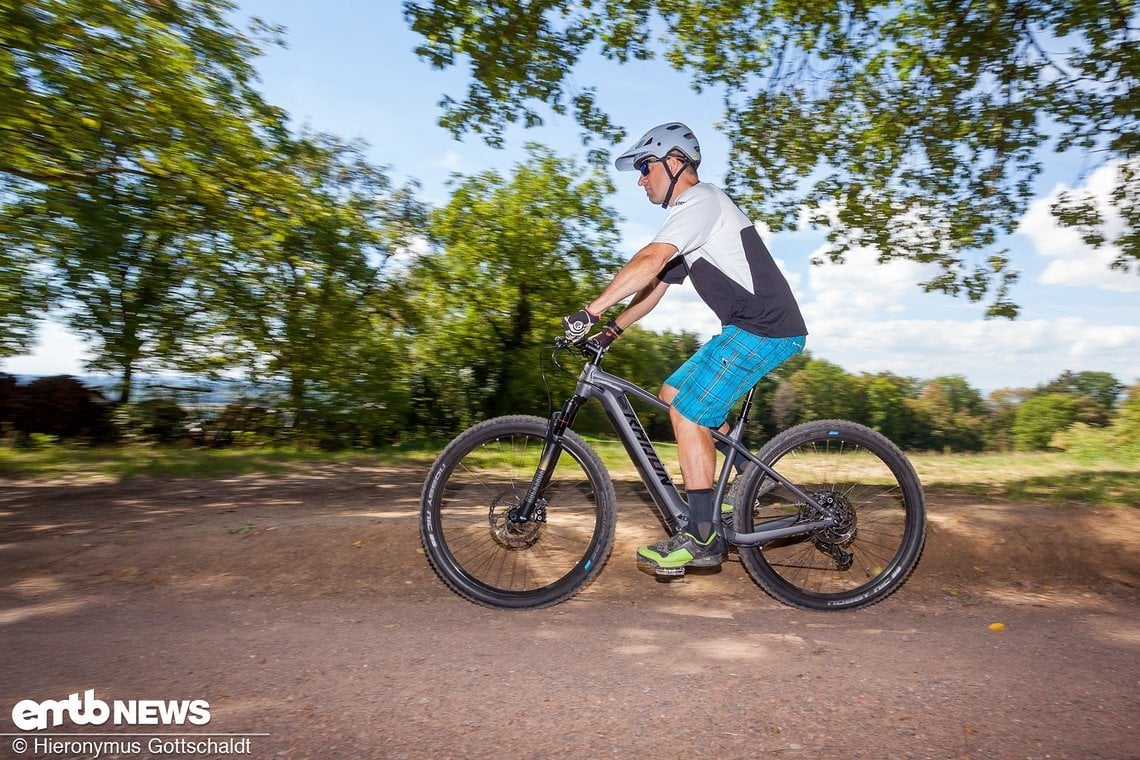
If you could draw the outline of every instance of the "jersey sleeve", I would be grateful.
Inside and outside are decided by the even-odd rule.
[[[658,275],[658,279],[666,284],[673,285],[683,283],[688,275],[688,268],[682,255],[677,255],[666,264]]]
[[[681,256],[705,245],[713,231],[718,212],[716,201],[708,192],[685,193],[672,208],[653,242],[667,243],[676,247]]]

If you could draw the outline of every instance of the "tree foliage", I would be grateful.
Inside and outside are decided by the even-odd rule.
[[[949,376],[934,379],[924,385],[919,396],[910,403],[912,409],[922,422],[924,428],[921,438],[921,448],[951,451],[976,451],[984,448],[986,423],[984,403],[981,394],[970,386],[962,376]]]
[[[281,113],[264,103],[253,87],[256,44],[225,20],[233,5],[217,0],[87,2],[83,0],[0,0],[0,244],[5,249],[4,278],[28,269],[26,261],[36,260],[51,287],[51,302],[95,351],[94,369],[115,370],[122,379],[120,400],[130,398],[132,372],[147,359],[169,360],[198,328],[195,273],[203,271],[202,258],[231,252],[233,241],[259,233],[246,226],[256,199],[275,192],[276,176],[267,171],[274,138],[285,134]],[[13,290],[18,303],[4,305],[4,336],[12,336],[14,319],[26,335],[31,318],[43,307],[42,289]]]
[[[1020,450],[1034,451],[1048,448],[1054,435],[1065,430],[1077,420],[1077,402],[1072,396],[1061,393],[1050,393],[1027,399],[1018,410],[1012,431],[1016,448]]]
[[[814,359],[791,375],[788,382],[794,392],[795,403],[798,410],[796,422],[816,419],[853,419],[862,417],[862,400],[856,386],[839,366],[822,359]]]
[[[701,343],[697,335],[689,332],[675,333],[670,332],[656,333],[635,324],[626,329],[606,357],[606,370],[625,378],[651,392],[657,391],[667,377],[699,348]],[[641,404],[636,404],[641,421],[649,436],[655,440],[671,440],[673,436],[672,424],[668,414]],[[589,404],[581,412],[575,426],[577,430],[604,435],[612,435],[613,430],[598,404]]]
[[[613,187],[603,174],[587,171],[539,146],[530,145],[528,159],[517,166],[509,179],[491,171],[467,177],[454,177],[451,200],[432,214],[430,224],[431,250],[420,257],[407,277],[418,321],[415,344],[422,404],[440,405],[443,417],[467,422],[510,411],[546,413],[547,406],[539,360],[562,330],[558,318],[575,310],[602,286],[602,278],[616,270],[616,213],[605,202]]]
[[[46,273],[37,267],[34,257],[29,250],[10,246],[5,241],[11,226],[0,217],[0,358],[21,354],[31,349],[35,339],[36,319],[48,304]]]
[[[713,88],[724,98],[726,132],[732,144],[729,185],[752,213],[774,230],[795,228],[805,207],[813,222],[828,227],[833,260],[858,246],[874,246],[883,261],[902,257],[936,265],[937,273],[924,288],[989,301],[988,315],[1012,317],[1018,312],[1009,292],[1018,275],[996,243],[1014,228],[1026,207],[1047,146],[1088,156],[1090,168],[1108,163],[1119,170],[1110,203],[1123,223],[1116,226],[1089,197],[1064,197],[1054,210],[1063,223],[1078,227],[1089,244],[1117,246],[1116,269],[1134,270],[1140,258],[1140,145],[1136,125],[1140,51],[1133,0],[1072,0],[969,2],[938,0],[880,0],[876,2],[803,3],[761,0],[716,5],[697,0],[609,0],[539,3],[520,0],[406,0],[405,17],[424,40],[417,52],[438,69],[466,64],[472,77],[465,98],[443,97],[441,123],[458,136],[470,130],[499,145],[507,123],[539,124],[544,105],[559,114],[572,112],[584,129],[584,139],[617,142],[625,134],[599,106],[597,88],[572,86],[575,64],[591,49],[622,63],[662,55],[698,89]]]
[[[1035,394],[1061,393],[1087,400],[1094,409],[1094,414],[1098,411],[1103,420],[1101,424],[1105,424],[1117,405],[1124,387],[1111,373],[1090,371],[1073,372],[1065,371],[1055,379],[1035,389]],[[1086,419],[1082,421],[1093,424],[1094,420]]]
[[[8,178],[43,184],[76,182],[102,175],[128,174],[181,179],[200,193],[216,193],[229,184],[256,151],[255,127],[278,116],[253,89],[258,44],[232,27],[225,17],[235,6],[225,0],[158,0],[154,2],[67,0],[1,0],[0,5],[0,136],[0,172]],[[262,37],[272,32],[259,24],[255,29]]]
[[[1113,435],[1118,446],[1130,450],[1134,456],[1140,455],[1140,382],[1128,387],[1126,396],[1120,405],[1111,428]]]
[[[43,185],[27,192],[9,206],[10,223],[0,235],[0,244],[19,255],[38,253],[51,287],[53,303],[75,333],[84,337],[95,352],[90,368],[110,372],[121,378],[120,401],[130,398],[133,372],[146,362],[176,351],[199,311],[192,293],[197,253],[201,253],[207,240],[206,218],[185,199],[167,192],[171,188],[161,181],[137,175],[99,174],[58,185]]]
[[[292,191],[277,198],[283,207],[260,221],[266,233],[260,244],[243,247],[232,256],[212,260],[208,270],[213,285],[205,303],[218,317],[190,360],[200,367],[243,367],[251,377],[283,383],[289,408],[303,425],[309,417],[343,431],[352,425],[336,421],[334,410],[373,419],[362,430],[394,429],[407,403],[406,360],[409,349],[401,311],[398,259],[410,257],[410,248],[426,220],[426,211],[415,198],[415,186],[394,188],[383,170],[367,161],[363,145],[320,134],[303,136],[280,143],[273,171],[288,178]]]

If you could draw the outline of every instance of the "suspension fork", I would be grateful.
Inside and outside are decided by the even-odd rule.
[[[536,471],[521,504],[509,511],[508,518],[511,523],[519,524],[532,521],[545,522],[545,501],[540,497],[548,485],[563,449],[562,440],[564,432],[572,425],[577,414],[587,399],[575,393],[564,403],[563,408],[552,415],[548,425],[541,457]]]

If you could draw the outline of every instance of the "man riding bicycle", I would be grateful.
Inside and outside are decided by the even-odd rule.
[[[649,201],[668,209],[668,215],[653,241],[636,253],[595,300],[562,320],[567,339],[582,343],[605,311],[632,295],[630,304],[595,337],[606,346],[658,304],[668,287],[690,277],[699,296],[718,316],[723,329],[664,381],[659,396],[669,407],[688,504],[688,522],[682,532],[666,541],[637,548],[638,561],[659,570],[719,566],[726,548],[716,530],[719,505],[713,504],[716,451],[711,428],[727,430],[726,419],[739,398],[776,367],[804,349],[807,330],[791,290],[753,224],[722,190],[698,178],[701,150],[695,136],[687,126],[674,121],[653,128],[614,161],[618,171],[637,170]]]

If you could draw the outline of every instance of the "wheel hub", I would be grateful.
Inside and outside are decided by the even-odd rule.
[[[817,504],[825,506],[834,515],[836,522],[831,526],[818,531],[811,539],[818,551],[829,556],[838,570],[848,570],[852,566],[854,555],[845,548],[853,541],[856,534],[857,523],[855,510],[844,496],[835,492],[820,492],[812,495]],[[818,508],[809,508],[814,513],[818,516]]]
[[[857,519],[855,510],[846,497],[834,492],[813,493],[813,498],[832,512],[836,520],[835,524],[816,533],[816,540],[826,544],[841,546],[851,542],[856,534],[857,526]]]
[[[491,534],[495,541],[509,550],[519,550],[528,548],[537,542],[541,529],[541,523],[533,521],[524,523],[514,522],[509,517],[520,504],[516,489],[510,488],[497,495],[492,501],[489,508],[488,517]]]

